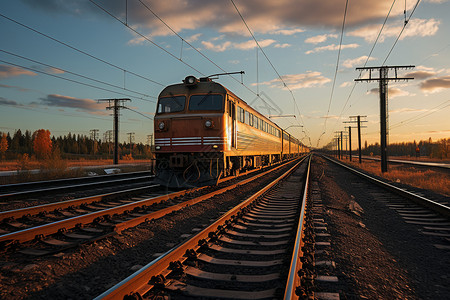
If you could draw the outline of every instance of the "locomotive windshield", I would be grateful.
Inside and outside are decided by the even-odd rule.
[[[183,111],[185,107],[186,97],[184,96],[173,96],[169,97],[159,98],[158,107],[157,113],[171,113],[176,112]]]
[[[207,94],[205,95],[193,95],[190,97],[189,104],[189,110],[192,111],[201,111],[212,110],[219,111],[223,109],[223,96],[221,95],[217,95]]]

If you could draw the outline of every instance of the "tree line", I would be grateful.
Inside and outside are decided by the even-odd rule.
[[[444,159],[450,158],[450,139],[443,138],[435,142],[434,143],[430,137],[429,140],[416,142],[416,141],[411,142],[393,143],[389,144],[387,150],[388,155],[393,156],[411,156],[426,157]],[[380,155],[380,144],[378,143],[367,145],[366,141],[365,146],[362,150],[362,155]]]
[[[45,159],[55,157],[66,159],[111,159],[113,156],[114,143],[99,139],[94,139],[85,135],[77,135],[69,133],[67,135],[56,137],[51,135],[50,130],[39,129],[32,133],[27,129],[24,133],[19,129],[11,136],[9,132],[0,132],[0,158],[4,160],[12,160],[19,159],[24,155],[38,159]],[[148,159],[152,158],[151,146],[140,143],[119,143],[119,155],[124,159]]]

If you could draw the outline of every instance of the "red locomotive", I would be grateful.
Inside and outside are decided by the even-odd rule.
[[[193,76],[188,76],[182,83],[168,86],[160,93],[154,123],[155,127],[156,181],[164,186],[173,187],[187,187],[209,185],[217,183],[218,179],[246,170],[263,166],[296,156],[309,150],[297,140],[274,123],[252,108],[244,101],[220,84],[207,77],[198,79]]]

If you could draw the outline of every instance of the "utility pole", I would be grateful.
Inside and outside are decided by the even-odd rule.
[[[369,78],[362,79],[355,79],[355,81],[365,81],[369,82],[374,81],[379,81],[380,107],[380,127],[381,161],[381,172],[387,172],[387,155],[388,133],[388,82],[391,80],[397,81],[414,79],[415,78],[398,77],[397,72],[400,69],[410,69],[416,67],[411,65],[409,66],[390,66],[370,67],[356,68],[356,70],[369,70]],[[379,70],[379,78],[372,78],[372,70]],[[394,77],[388,77],[388,70],[393,70],[395,74]]]
[[[107,130],[104,134],[104,139],[106,143],[107,141],[108,147],[108,155],[110,154],[111,150],[112,134],[112,130]]]
[[[99,99],[98,102],[108,102],[108,107],[105,108],[110,110],[113,109],[114,111],[114,121],[113,125],[114,133],[114,155],[113,164],[118,164],[119,159],[118,149],[119,143],[118,138],[119,140],[119,110],[122,109],[127,108],[123,105],[125,101],[131,101],[130,99],[126,98],[123,98],[119,99]]]
[[[130,157],[132,157],[132,142],[134,139],[134,135],[135,133],[133,132],[128,133],[126,134],[129,135],[130,147]]]
[[[343,141],[341,140],[343,140],[342,135],[342,131],[336,131],[335,134],[336,134],[337,144],[337,153],[338,159],[341,159],[342,145]]]
[[[344,127],[348,129],[348,133],[349,149],[349,160],[352,161],[352,147],[351,142],[352,144],[351,137],[351,131],[352,127],[350,126],[346,127]],[[343,122],[346,123],[348,122]]]
[[[357,115],[359,116],[350,116],[350,121],[343,122],[346,123],[357,123],[358,135],[358,145],[359,163],[363,162],[362,161],[361,146],[361,128],[366,128],[366,126],[361,127],[361,122],[368,122],[366,121],[361,121],[361,117],[364,118],[367,116],[363,116]],[[352,160],[351,147],[351,125],[349,125],[349,129],[350,149],[350,161]]]
[[[93,141],[93,149],[94,155],[96,154],[97,142],[99,129],[93,129],[91,130],[90,131],[90,136]]]

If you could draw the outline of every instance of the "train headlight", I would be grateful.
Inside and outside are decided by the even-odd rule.
[[[155,148],[156,150],[160,150],[162,148],[160,146],[156,146]]]
[[[213,124],[211,120],[206,120],[205,123],[205,127],[208,128],[212,128]]]
[[[165,123],[164,122],[160,122],[158,126],[160,130],[164,130],[165,128]]]
[[[185,85],[187,85],[189,87],[195,86],[197,84],[198,80],[195,76],[187,76],[184,80]]]
[[[217,149],[218,147],[218,145],[213,145],[212,148]]]

